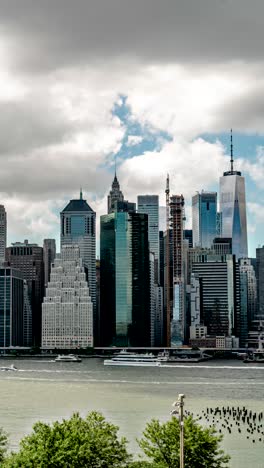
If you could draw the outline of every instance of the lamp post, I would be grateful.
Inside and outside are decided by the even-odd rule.
[[[185,396],[184,394],[180,394],[178,395],[178,399],[177,401],[173,403],[173,406],[178,408],[171,412],[172,415],[178,415],[180,424],[180,468],[184,468],[184,427],[183,414],[184,400]]]

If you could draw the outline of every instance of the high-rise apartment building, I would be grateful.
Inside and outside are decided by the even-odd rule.
[[[226,238],[232,238],[232,253],[236,255],[237,259],[242,258],[248,258],[247,231],[246,201],[245,192],[245,180],[240,171],[234,171],[233,166],[233,156],[232,133],[231,135],[231,167],[230,171],[226,171],[220,179],[220,211],[222,215],[222,236]]]
[[[44,239],[43,244],[43,251],[44,271],[44,282],[46,288],[50,278],[51,264],[53,263],[56,256],[56,243],[55,239]]]
[[[146,214],[131,212],[120,212],[116,211],[110,214],[101,216],[100,257],[100,288],[101,292],[100,299],[101,345],[106,346],[112,345],[129,346],[149,346],[151,338],[150,321],[150,267],[148,241],[148,218]]]
[[[9,267],[1,267],[0,270],[0,347],[25,346],[24,337],[24,286],[23,275],[21,272]]]
[[[39,345],[41,340],[41,306],[44,294],[44,273],[43,252],[43,248],[35,244],[29,243],[27,239],[23,243],[17,242],[12,244],[12,246],[6,249],[6,256],[7,264],[13,268],[22,272],[23,278],[27,281],[28,287],[28,291],[32,312],[32,339],[34,345]]]
[[[89,289],[94,309],[94,319],[96,314],[96,214],[83,198],[81,191],[80,195],[80,199],[75,199],[70,201],[60,214],[61,220],[61,248],[65,245],[78,245],[80,249],[80,257],[82,258],[84,267],[87,269]]]
[[[154,270],[155,274],[154,278],[156,284],[159,284],[159,195],[139,195],[137,198],[138,213],[144,213],[148,215],[148,232],[149,246],[150,252],[154,253],[155,259],[155,266]]]
[[[5,260],[5,251],[6,247],[7,231],[7,218],[5,208],[3,205],[0,205],[0,266]]]
[[[192,197],[192,220],[193,242],[193,247],[211,248],[213,241],[217,234],[216,227],[217,205],[217,192],[206,192],[202,191],[201,193],[198,193]]]
[[[86,279],[86,275],[80,255],[80,250],[78,245],[64,245],[54,261],[54,265],[51,270],[50,279],[42,307],[42,346],[46,349],[66,349],[85,348],[93,346],[93,308]]]

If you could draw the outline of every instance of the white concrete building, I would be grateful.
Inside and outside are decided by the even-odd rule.
[[[60,254],[58,254],[52,266],[50,277],[50,281],[46,290],[46,296],[42,305],[42,347],[46,349],[71,349],[93,347],[93,307],[91,299],[82,259],[80,257],[80,248],[76,245],[64,245]]]

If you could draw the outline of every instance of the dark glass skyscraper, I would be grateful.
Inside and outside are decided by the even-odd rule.
[[[30,244],[26,239],[23,243],[17,242],[12,244],[12,246],[6,249],[6,258],[8,265],[17,270],[21,271],[25,280],[27,281],[29,298],[32,310],[32,336],[34,345],[40,345],[41,339],[41,306],[44,294],[44,271],[43,252],[43,248],[35,244]]]
[[[216,229],[217,200],[217,192],[202,192],[198,193],[192,197],[192,221],[193,243],[193,247],[211,248],[213,241],[217,234]]]
[[[150,342],[150,282],[148,236],[148,220],[147,215],[134,212],[116,212],[101,217],[100,266],[101,293],[100,298],[101,345],[132,346],[148,346]]]
[[[0,269],[0,347],[20,346],[24,346],[24,316],[23,318],[24,310],[24,287],[23,274],[19,271],[6,267]]]

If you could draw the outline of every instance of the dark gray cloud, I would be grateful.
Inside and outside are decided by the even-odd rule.
[[[0,0],[1,16],[0,30],[3,37],[9,38],[11,45],[11,54],[10,59],[14,67],[29,71],[39,72],[44,69],[51,69],[99,60],[108,60],[115,56],[153,62],[169,62],[216,63],[230,60],[253,61],[263,61],[264,2],[259,0],[177,0],[45,0],[36,2],[35,0],[16,0],[10,1]],[[16,50],[16,54],[12,56],[12,46]]]

